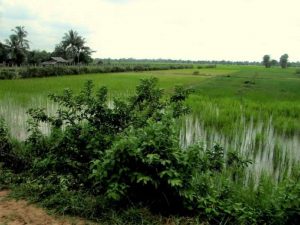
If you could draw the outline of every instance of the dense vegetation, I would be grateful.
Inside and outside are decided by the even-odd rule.
[[[183,64],[179,65],[179,64],[175,65],[169,64],[153,64],[125,65],[112,65],[90,66],[59,66],[37,67],[32,67],[8,68],[0,69],[0,79],[8,79],[27,78],[42,77],[57,76],[68,75],[85,74],[106,73],[127,72],[133,71],[137,72],[142,71],[161,70],[178,69],[183,69],[192,68],[192,65]]]
[[[44,50],[30,50],[29,40],[27,38],[29,33],[26,31],[24,26],[18,26],[12,30],[13,32],[4,43],[0,43],[0,62],[10,66],[33,65],[39,65],[41,62],[49,60],[53,56],[58,57],[62,57],[68,61],[73,64],[89,64],[92,60],[91,55],[94,51],[86,45],[86,40],[75,31],[74,30],[70,30],[66,33],[64,35],[61,42],[57,44],[53,52],[48,52]]]
[[[143,59],[125,58],[117,59],[105,58],[101,59],[99,58],[95,58],[94,61],[96,63],[126,63],[124,64],[132,63],[136,64],[137,63],[145,64],[160,63],[164,63],[171,64],[169,63],[176,64],[193,64],[210,65],[214,65],[218,64],[225,65],[261,65],[261,63],[260,62],[248,61],[238,61],[218,60],[185,60],[165,59]]]
[[[179,139],[179,129],[177,120],[190,111],[184,102],[191,91],[178,86],[170,97],[163,96],[163,91],[157,87],[157,79],[144,79],[137,88],[134,95],[124,100],[114,99],[112,107],[108,105],[108,92],[104,86],[94,93],[92,82],[87,82],[80,94],[75,94],[70,90],[65,90],[62,95],[53,94],[49,97],[60,106],[55,115],[48,115],[41,109],[32,109],[28,111],[31,116],[29,127],[30,136],[24,141],[16,141],[11,138],[4,122],[0,121],[0,151],[1,155],[0,186],[12,188],[14,196],[25,197],[41,203],[45,207],[53,208],[59,212],[114,222],[113,216],[117,211],[119,224],[159,224],[158,217],[151,217],[145,207],[155,214],[174,215],[180,223],[238,224],[298,224],[300,213],[300,198],[299,171],[294,173],[292,177],[284,179],[275,187],[270,179],[261,180],[257,189],[243,184],[244,171],[252,162],[244,158],[235,150],[228,152],[219,145],[205,147],[198,143],[191,145],[187,149],[182,148]],[[40,123],[48,123],[51,127],[51,132],[45,136],[39,128]]]

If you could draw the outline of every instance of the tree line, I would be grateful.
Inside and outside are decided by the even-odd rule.
[[[70,30],[64,34],[60,43],[57,44],[52,52],[48,52],[44,50],[30,50],[30,42],[27,38],[29,33],[26,31],[24,26],[18,26],[12,29],[12,34],[3,42],[5,43],[0,42],[0,63],[8,65],[17,65],[19,66],[29,64],[40,64],[41,62],[49,60],[52,57],[62,57],[70,62],[74,64],[83,63],[88,63],[92,61],[91,55],[94,51],[86,45],[86,39],[79,35],[77,31]]]
[[[95,58],[94,60],[97,64],[97,62],[110,63],[161,63],[188,64],[197,64],[214,65],[218,64],[227,65],[260,65],[261,63],[257,61],[239,61],[219,60],[193,60],[173,59],[164,59],[160,58],[154,59],[145,59],[125,58],[116,59],[108,58]]]
[[[283,68],[287,68],[289,65],[288,58],[289,58],[288,54],[284,54],[280,57],[279,61],[275,60],[276,59],[271,59],[270,55],[265,55],[264,54],[262,63],[266,68],[270,68],[272,66],[276,66],[280,65],[282,69]]]
[[[140,63],[165,63],[210,64],[247,65],[259,65],[261,62],[249,61],[240,61],[218,60],[183,60],[161,59],[136,59],[130,58],[124,59],[97,59],[93,60],[91,56],[94,51],[86,45],[86,39],[79,35],[77,31],[70,30],[64,34],[61,41],[57,44],[52,52],[48,52],[44,50],[30,50],[30,42],[27,38],[28,34],[24,26],[18,26],[12,29],[12,34],[3,42],[0,41],[0,63],[7,65],[36,65],[48,60],[52,57],[61,57],[68,60],[71,64],[87,64],[93,61],[97,64],[98,61],[102,63],[105,61],[119,63],[127,63],[131,62]],[[264,54],[262,64],[267,68],[280,65],[283,69],[289,66],[299,66],[300,62],[288,62],[288,54],[283,54],[278,61],[274,59],[271,59],[270,55],[265,55]]]

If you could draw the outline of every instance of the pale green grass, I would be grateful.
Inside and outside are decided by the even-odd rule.
[[[111,94],[114,95],[127,94],[133,92],[140,79],[155,77],[159,77],[159,87],[166,89],[166,92],[172,91],[175,85],[193,86],[196,83],[200,82],[207,78],[202,76],[196,76],[192,75],[193,70],[181,70],[179,71],[169,71],[170,74],[164,71],[129,73],[98,74],[97,74],[66,76],[42,78],[11,80],[6,80],[0,81],[0,101],[7,98],[13,99],[18,103],[26,107],[32,99],[37,97],[42,98],[46,98],[49,93],[61,93],[65,88],[69,88],[75,91],[79,91],[83,86],[84,82],[88,80],[92,80],[96,88],[103,86],[107,86]],[[176,75],[172,74],[176,72]]]

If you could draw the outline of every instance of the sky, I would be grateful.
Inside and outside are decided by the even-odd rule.
[[[68,30],[73,29],[86,39],[88,45],[94,50],[93,57],[104,58],[130,58],[204,60],[261,61],[264,54],[268,54],[277,61],[282,54],[288,53],[290,61],[300,61],[300,0],[294,0],[146,0],[13,0],[0,0],[0,41],[4,41],[12,33],[11,29],[17,26],[24,26],[28,33],[31,49],[36,49],[52,51]]]

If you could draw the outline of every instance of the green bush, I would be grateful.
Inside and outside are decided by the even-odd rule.
[[[164,214],[190,215],[213,224],[297,224],[299,220],[299,208],[300,187],[297,180],[283,183],[281,187],[270,189],[270,184],[261,182],[257,190],[245,186],[241,181],[246,168],[250,162],[233,151],[228,152],[226,159],[223,148],[217,144],[210,148],[206,148],[199,144],[194,144],[183,150],[179,142],[179,130],[176,121],[190,111],[184,102],[191,91],[177,86],[173,95],[168,98],[163,96],[163,91],[157,87],[157,78],[142,80],[134,95],[126,100],[114,99],[113,107],[108,106],[107,88],[103,87],[94,93],[92,81],[87,82],[81,92],[76,95],[70,90],[66,90],[60,95],[53,94],[49,97],[61,107],[54,116],[48,116],[43,109],[30,109],[31,120],[29,124],[30,137],[18,145],[12,143],[3,121],[0,124],[1,155],[2,169],[0,175],[0,187],[12,182],[15,196],[27,197],[59,212],[92,218],[103,217],[108,211],[123,212],[135,207],[148,208],[157,213]],[[51,133],[45,136],[39,129],[40,122],[48,123],[51,127]],[[12,165],[23,165],[16,168]],[[7,176],[13,178],[7,181]]]
[[[0,118],[0,168],[3,167],[11,170],[17,173],[21,172],[25,167],[25,162],[22,158],[22,156],[17,150],[17,146],[14,146],[14,145],[8,133],[8,130],[5,124],[3,119]]]
[[[3,79],[14,79],[18,77],[18,74],[16,70],[12,69],[0,69],[0,80]]]
[[[149,64],[129,65],[117,64],[115,65],[88,66],[58,66],[36,67],[25,67],[6,69],[0,69],[0,79],[9,79],[24,78],[47,77],[51,76],[72,75],[80,74],[99,73],[113,73],[122,72],[137,71],[135,72],[141,71],[158,70],[177,69],[192,68],[192,65],[165,65],[153,64],[147,65]]]

